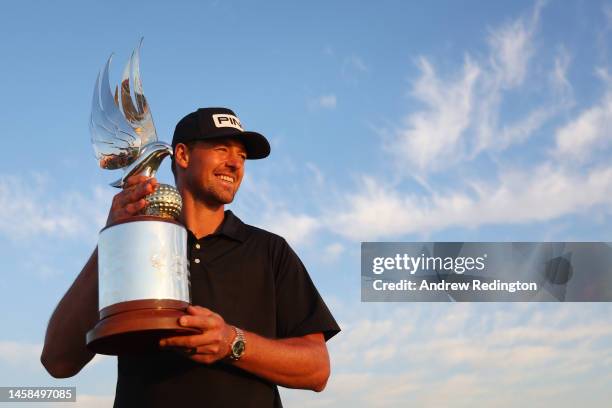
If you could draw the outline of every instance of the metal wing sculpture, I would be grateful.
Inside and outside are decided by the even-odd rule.
[[[101,168],[110,170],[123,168],[124,172],[123,176],[110,185],[120,188],[124,185],[127,178],[136,174],[142,174],[148,176],[154,176],[163,158],[172,154],[171,146],[163,142],[159,142],[148,103],[145,98],[139,71],[141,39],[140,44],[133,52],[123,72],[120,89],[117,85],[113,96],[109,81],[109,70],[112,59],[112,54],[109,58],[102,72],[97,78],[94,90],[90,120],[90,127],[91,139],[95,154]]]

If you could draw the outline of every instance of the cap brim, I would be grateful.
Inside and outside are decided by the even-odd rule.
[[[247,159],[261,159],[265,158],[269,155],[271,150],[270,145],[267,139],[262,135],[256,132],[247,131],[225,136],[235,138],[241,141],[245,146],[247,154]]]

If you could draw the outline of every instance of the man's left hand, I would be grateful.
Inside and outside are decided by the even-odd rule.
[[[220,315],[206,308],[198,306],[188,306],[187,311],[188,315],[182,316],[179,320],[179,324],[184,327],[188,327],[200,329],[203,333],[195,335],[172,337],[160,340],[160,348],[176,348],[184,352],[186,356],[194,361],[207,364],[211,364],[228,356],[230,352],[230,344],[235,335],[234,329],[224,321]]]

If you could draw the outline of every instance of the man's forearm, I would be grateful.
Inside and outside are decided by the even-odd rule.
[[[49,373],[55,377],[60,378],[70,377],[76,374],[92,359],[95,354],[87,349],[85,339],[87,331],[93,327],[98,319],[98,288],[97,265],[97,249],[96,249],[70,288],[61,300],[52,315],[48,324],[43,351],[41,357],[41,361]]]
[[[234,328],[226,323],[220,315],[206,308],[199,306],[188,306],[187,313],[179,319],[179,325],[201,329],[201,334],[171,337],[160,340],[160,347],[176,347],[185,349],[187,357],[194,361],[205,364],[212,364],[224,359],[225,361],[271,382],[285,387],[311,389],[315,391],[323,390],[329,377],[330,371],[329,357],[323,333],[315,333],[298,337],[279,339],[269,339],[250,332],[244,331],[246,350],[238,361],[229,361],[227,358],[230,353],[230,345],[236,334]]]
[[[323,335],[319,333],[312,334],[301,337],[282,339],[268,339],[251,332],[245,332],[246,348],[245,354],[240,360],[230,363],[276,384],[291,388],[298,388],[311,389],[315,391],[322,391],[326,385],[330,372],[329,358]]]

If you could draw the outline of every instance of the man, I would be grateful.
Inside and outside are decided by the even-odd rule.
[[[179,324],[201,330],[201,334],[161,339],[159,352],[118,357],[118,376],[115,406],[181,406],[274,407],[281,406],[277,385],[321,391],[325,386],[330,372],[326,341],[338,332],[339,328],[322,300],[299,259],[282,238],[266,231],[243,224],[231,211],[225,211],[224,206],[232,201],[243,179],[245,160],[265,158],[271,153],[269,143],[262,134],[243,131],[239,120],[231,110],[222,108],[205,108],[189,114],[177,124],[172,143],[174,149],[173,168],[177,187],[184,201],[180,220],[188,230],[188,239],[192,300],[193,304],[179,320]],[[59,304],[50,319],[41,360],[48,371],[55,377],[72,377],[95,356],[85,346],[85,335],[98,321],[97,255],[96,250]],[[134,176],[128,179],[126,188],[114,197],[108,219],[108,225],[138,214],[147,205],[145,196],[155,190],[156,179]]]

